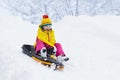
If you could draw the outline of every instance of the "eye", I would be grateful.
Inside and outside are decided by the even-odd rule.
[[[48,25],[50,27],[53,25]]]
[[[46,27],[48,26],[44,26],[44,28]]]

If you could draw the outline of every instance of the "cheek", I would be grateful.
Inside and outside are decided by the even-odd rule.
[[[47,29],[47,27],[42,28],[45,29]]]
[[[50,26],[49,29],[52,29]]]

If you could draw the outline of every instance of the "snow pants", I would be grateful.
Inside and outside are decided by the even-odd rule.
[[[35,46],[36,50],[36,53],[42,49],[44,47],[48,48],[47,47],[49,46],[47,45],[42,41],[38,39],[36,41],[36,48]],[[56,57],[60,55],[65,55],[65,54],[60,43],[55,43],[56,51]]]

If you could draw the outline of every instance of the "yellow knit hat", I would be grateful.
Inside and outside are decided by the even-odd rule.
[[[43,26],[48,24],[52,25],[52,22],[48,15],[43,15],[43,19],[41,21],[41,25],[39,26]]]

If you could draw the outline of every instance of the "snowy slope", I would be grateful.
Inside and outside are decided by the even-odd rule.
[[[64,17],[62,21],[53,24],[53,28],[55,29],[56,38],[58,42],[62,43],[64,49],[66,53],[70,58],[70,61],[66,62],[64,71],[60,72],[61,71],[53,71],[53,69],[47,68],[31,59],[25,55],[22,54],[21,50],[21,46],[26,43],[27,44],[33,44],[35,40],[38,25],[34,25],[24,21],[21,18],[13,16],[7,15],[1,15],[0,18],[0,80],[76,80],[74,79],[81,80],[120,80],[120,76],[119,78],[120,72],[120,34],[119,29],[120,31],[120,25],[119,20],[120,22],[120,17],[110,16],[102,16],[90,17],[86,16],[74,17],[67,16],[69,17]]]

